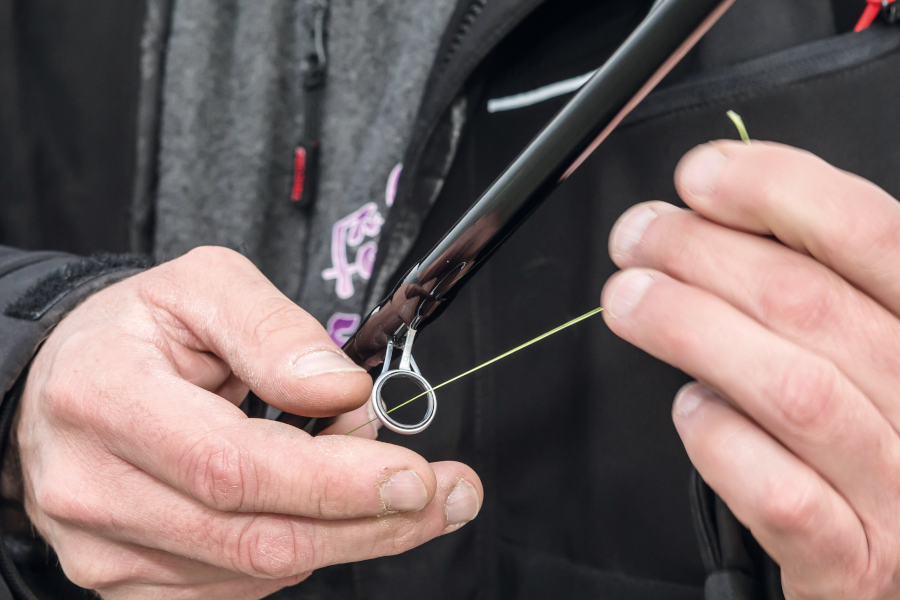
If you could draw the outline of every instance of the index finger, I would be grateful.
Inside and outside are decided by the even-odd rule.
[[[709,219],[730,227],[765,235],[774,235],[787,246],[809,254],[873,297],[896,314],[900,314],[900,236],[897,232],[900,224],[900,204],[882,189],[859,177],[838,169],[809,153],[778,144],[759,142],[748,145],[736,142],[722,141],[697,147],[683,158],[676,172],[676,186],[686,203]]]

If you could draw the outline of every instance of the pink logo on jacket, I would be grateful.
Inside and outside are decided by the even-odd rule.
[[[354,273],[366,282],[371,276],[377,250],[377,241],[362,242],[368,237],[375,237],[379,235],[384,221],[376,203],[370,202],[351,214],[335,223],[333,227],[331,245],[332,267],[323,271],[322,276],[325,281],[336,280],[336,295],[342,299],[349,299],[355,294],[353,278]],[[354,260],[350,262],[347,248],[356,249]]]
[[[367,237],[375,237],[380,234],[384,219],[378,209],[377,204],[373,202],[366,205],[334,224],[331,243],[332,267],[323,271],[322,276],[325,281],[336,280],[336,293],[338,297],[345,300],[351,298],[355,293],[353,274],[357,275],[366,282],[371,278],[377,251],[377,244],[374,240],[363,243]],[[341,312],[336,312],[328,321],[326,327],[328,334],[337,345],[343,346],[359,325],[361,321],[361,315]],[[388,176],[385,192],[385,205],[389,208],[393,205],[403,164],[397,164]],[[353,263],[349,261],[348,248],[357,248]]]

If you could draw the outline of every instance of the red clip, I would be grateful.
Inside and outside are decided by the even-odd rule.
[[[860,32],[868,28],[874,21],[883,8],[893,3],[897,0],[867,0],[867,6],[862,16],[854,29],[855,32]]]
[[[300,201],[303,195],[304,186],[306,175],[306,149],[303,147],[299,147],[295,150],[294,161],[293,186],[292,185],[291,199],[294,203]]]

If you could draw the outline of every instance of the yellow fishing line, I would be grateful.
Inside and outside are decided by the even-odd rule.
[[[751,142],[747,130],[741,117],[737,113],[730,109],[726,114],[734,123],[737,128],[740,135],[741,139],[749,145]]]
[[[545,339],[552,335],[600,313],[604,309],[600,307],[563,324],[537,337],[514,348],[486,362],[448,380],[427,390],[394,408],[387,411],[387,413],[393,412],[426,395],[430,392],[441,388],[513,354],[527,347]],[[344,435],[349,435],[365,426],[378,420],[377,418],[368,421]]]

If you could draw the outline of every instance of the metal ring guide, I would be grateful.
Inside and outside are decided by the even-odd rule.
[[[403,342],[401,359],[397,369],[390,369],[396,338],[389,340],[385,351],[384,364],[381,374],[375,381],[370,399],[376,417],[390,430],[403,435],[410,435],[417,434],[425,430],[431,423],[435,417],[437,405],[435,393],[428,381],[423,377],[412,355],[412,350],[416,329],[408,328]],[[420,422],[413,424],[404,424],[392,418],[382,396],[383,386],[392,379],[405,379],[413,382],[420,388],[427,399],[426,413]]]

